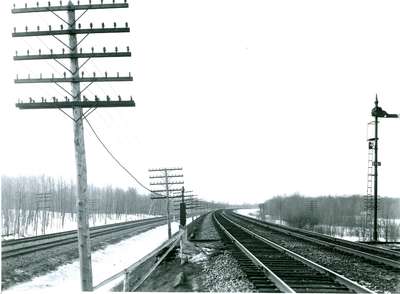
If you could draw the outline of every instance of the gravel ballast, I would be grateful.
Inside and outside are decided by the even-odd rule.
[[[244,272],[241,270],[239,265],[235,258],[231,256],[230,252],[225,251],[224,253],[211,258],[208,263],[204,265],[203,270],[203,281],[204,291],[211,292],[256,292],[254,286],[247,278]]]
[[[347,254],[305,241],[279,233],[271,231],[267,231],[254,225],[246,223],[246,227],[258,233],[264,237],[318,264],[344,276],[349,279],[354,281],[365,287],[378,293],[400,293],[400,271],[378,264],[374,264],[359,257]]]

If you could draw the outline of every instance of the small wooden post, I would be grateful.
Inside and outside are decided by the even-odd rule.
[[[181,264],[182,266],[185,262],[184,255],[184,233],[186,229],[186,209],[184,199],[185,189],[183,185],[181,192],[180,214],[180,225],[179,225],[181,233],[182,233],[180,239],[180,254]]]
[[[129,287],[129,271],[125,270],[125,275],[123,284],[123,288],[122,292],[127,292]]]
[[[169,190],[168,172],[168,171],[166,168],[164,172],[165,173],[165,177],[166,191],[167,203],[166,207],[167,211],[167,216],[168,234],[168,239],[170,239],[172,235],[171,226],[170,211],[170,207]]]

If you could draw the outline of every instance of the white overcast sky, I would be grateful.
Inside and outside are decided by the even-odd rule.
[[[178,166],[184,167],[185,186],[207,200],[239,202],[261,202],[273,196],[297,192],[308,196],[365,194],[367,182],[367,127],[376,92],[383,108],[389,112],[400,113],[400,24],[398,1],[311,1],[205,0],[199,1],[177,0],[129,0],[130,8],[105,11],[89,11],[80,21],[85,28],[92,21],[96,28],[103,22],[110,27],[114,21],[121,25],[127,20],[132,29],[130,34],[91,35],[81,45],[85,52],[93,46],[99,50],[105,45],[110,51],[115,45],[132,48],[133,58],[90,60],[84,70],[88,72],[132,73],[135,82],[92,85],[86,95],[134,97],[137,107],[124,109],[98,109],[89,118],[99,135],[120,160],[144,183],[149,184],[147,168]],[[61,46],[50,37],[13,39],[11,35],[14,25],[19,32],[27,25],[33,30],[39,24],[43,30],[49,24],[56,28],[62,22],[51,14],[11,15],[12,1],[6,0],[1,11],[1,77],[2,93],[0,108],[2,134],[1,155],[1,174],[6,175],[45,175],[75,180],[75,167],[72,122],[58,110],[17,110],[14,105],[18,98],[64,96],[61,90],[49,84],[13,85],[15,76],[62,74],[64,70],[58,65],[49,61],[16,62],[12,60],[15,50],[36,52],[40,47],[44,53],[50,48],[61,52]],[[380,124],[380,195],[400,197],[400,119],[384,119]],[[101,186],[110,184],[116,187],[139,187],[109,157],[85,125],[85,134],[89,183]],[[25,1],[15,0],[17,7],[23,6]],[[26,1],[30,5],[36,5],[36,1]]]

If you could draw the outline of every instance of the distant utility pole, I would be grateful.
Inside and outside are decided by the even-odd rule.
[[[176,185],[182,185],[185,183],[182,181],[172,181],[169,179],[176,178],[182,178],[184,174],[170,174],[170,172],[182,171],[182,168],[160,168],[158,169],[149,169],[148,171],[155,174],[151,175],[149,179],[162,179],[165,181],[157,182],[151,182],[150,185],[157,186],[155,185],[162,186],[162,188],[157,190],[152,190],[152,192],[163,195],[161,196],[152,196],[151,199],[165,199],[166,203],[168,230],[168,238],[171,238],[172,234],[171,230],[170,209],[170,198],[172,198],[169,193],[174,192],[181,191],[181,188],[176,188]],[[181,196],[176,196],[179,197]]]
[[[184,203],[185,208],[185,212],[187,209],[191,209],[192,204],[194,200],[197,195],[193,194],[193,191],[189,190],[187,190],[182,187],[182,191],[178,194],[173,194],[175,195],[169,198],[174,198],[173,205],[174,205],[174,209],[175,211],[179,211],[181,212],[182,203]]]
[[[374,180],[373,213],[373,241],[378,241],[378,223],[377,219],[378,209],[378,166],[381,166],[381,162],[378,161],[378,125],[379,121],[378,118],[399,118],[399,114],[390,114],[385,111],[380,107],[378,105],[378,99],[376,94],[375,107],[372,109],[371,114],[374,118],[374,123],[375,131],[374,138],[368,138],[369,145],[369,150],[374,151],[374,158],[372,161],[372,165],[374,170],[372,175],[369,171],[368,178],[373,176]],[[369,196],[367,190],[367,197]]]
[[[46,210],[50,210],[50,205],[51,197],[53,193],[51,192],[45,192],[41,193],[37,193],[35,194],[36,198],[36,207],[37,212],[35,218],[36,218],[36,222],[35,235],[37,235],[38,223],[38,217],[39,209],[42,209],[42,233],[45,234],[46,230],[46,221],[47,217]]]
[[[59,29],[54,29],[50,24],[47,30],[40,30],[39,26],[34,30],[30,31],[26,25],[25,31],[17,32],[15,27],[12,37],[30,37],[51,36],[60,42],[63,48],[61,53],[55,53],[51,48],[49,53],[44,53],[39,49],[37,54],[30,54],[29,49],[25,55],[19,55],[17,51],[14,60],[18,61],[27,60],[54,60],[68,72],[61,77],[42,77],[41,73],[39,77],[22,79],[17,76],[14,82],[18,84],[27,83],[53,83],[67,93],[64,102],[53,96],[48,102],[43,96],[38,103],[31,96],[28,103],[19,100],[16,106],[21,109],[59,109],[73,120],[76,167],[77,172],[78,240],[81,276],[81,291],[91,291],[93,287],[92,274],[90,240],[87,209],[87,175],[84,137],[83,120],[95,110],[100,107],[132,107],[136,105],[132,99],[123,101],[119,95],[117,100],[112,100],[108,95],[101,101],[96,95],[94,100],[90,100],[81,94],[95,82],[133,81],[131,74],[121,77],[118,72],[115,76],[109,76],[106,71],[104,76],[85,76],[83,72],[79,74],[80,69],[92,58],[116,57],[130,57],[131,53],[128,46],[126,52],[120,52],[116,46],[111,52],[107,52],[105,46],[102,52],[95,52],[92,46],[91,52],[82,52],[78,47],[90,34],[99,33],[125,33],[130,31],[127,23],[120,27],[114,22],[113,27],[106,28],[103,22],[99,28],[94,28],[91,22],[89,28],[81,28],[81,24],[76,23],[89,10],[120,8],[128,8],[126,1],[117,4],[114,0],[110,3],[105,3],[101,0],[99,4],[94,4],[89,0],[87,4],[81,4],[79,0],[76,5],[69,1],[67,5],[63,5],[61,0],[55,7],[49,1],[47,6],[39,6],[38,1],[36,6],[19,8],[14,7],[11,12],[15,14],[25,13],[50,12],[63,22]],[[65,66],[59,59],[65,59],[70,61],[70,67]],[[62,86],[61,83],[70,83],[71,91]],[[72,110],[72,116],[65,112],[64,108]],[[60,12],[67,12],[67,18],[60,16]],[[86,60],[80,66],[78,61],[82,58]],[[68,41],[62,40],[61,36],[68,36]],[[81,83],[86,83],[85,87],[81,91]],[[76,11],[81,11],[80,15],[76,18]],[[78,41],[77,35],[84,36]],[[89,109],[83,113],[83,108]]]

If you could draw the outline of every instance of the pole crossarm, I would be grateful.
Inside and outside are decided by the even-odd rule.
[[[169,199],[173,199],[177,204],[181,202],[177,201],[177,200],[183,199],[182,198],[182,196],[168,196]],[[152,199],[167,199],[167,196],[151,196],[153,197],[149,197]],[[190,201],[194,198],[191,198],[187,199],[188,200]],[[172,190],[167,190],[170,191]],[[186,200],[186,197],[185,199]]]
[[[190,202],[190,201],[194,201],[198,195],[187,195],[189,196],[184,196],[185,202],[186,200]],[[176,204],[180,203],[180,202],[182,198],[182,196],[173,196],[169,198],[175,198],[173,199],[174,201],[174,202],[178,203]]]
[[[135,107],[135,103],[132,99],[127,101],[80,101],[46,102],[40,102],[16,103],[16,107],[20,109],[49,109],[70,108],[79,107],[84,108],[88,108],[111,107]]]
[[[205,207],[197,206],[186,206],[186,209],[202,209]],[[175,211],[179,211],[181,209],[179,208],[174,208]]]
[[[57,29],[48,24],[43,31],[39,26],[32,30],[25,26],[24,30],[17,32],[15,26],[11,37],[32,37],[49,36],[55,39],[64,46],[60,54],[53,54],[53,50],[49,48],[50,54],[42,54],[40,49],[31,56],[28,49],[26,55],[18,56],[17,50],[13,60],[41,60],[52,59],[66,70],[61,77],[52,76],[43,78],[41,73],[32,79],[30,73],[26,78],[20,80],[17,74],[15,84],[53,83],[73,98],[64,97],[65,99],[59,101],[54,97],[48,101],[42,97],[36,102],[31,97],[27,103],[20,100],[15,105],[20,109],[57,109],[73,120],[73,130],[77,179],[76,184],[77,233],[80,271],[80,282],[82,291],[93,291],[93,280],[91,254],[91,248],[88,210],[94,210],[97,205],[95,201],[89,197],[87,187],[87,170],[83,120],[100,107],[134,107],[135,103],[132,98],[128,100],[122,100],[119,94],[117,100],[112,100],[107,94],[104,100],[100,100],[96,94],[93,100],[88,100],[82,93],[95,82],[134,81],[130,72],[128,76],[120,76],[118,71],[113,75],[109,75],[105,70],[104,75],[88,75],[84,72],[80,73],[80,69],[92,58],[103,57],[130,57],[129,47],[119,53],[118,46],[108,52],[104,46],[102,52],[94,52],[93,46],[90,52],[83,52],[78,47],[90,34],[111,33],[128,33],[130,29],[127,22],[117,25],[116,21],[110,26],[106,27],[103,21],[100,26],[94,27],[92,22],[88,27],[83,28],[77,21],[91,9],[128,8],[127,0],[117,0],[121,2],[116,4],[114,0],[98,0],[98,4],[92,4],[92,0],[88,0],[88,4],[80,5],[80,0],[75,1],[77,5],[72,2],[74,0],[67,0],[68,4],[64,6],[60,0],[56,6],[52,6],[49,0],[48,6],[40,6],[36,1],[36,7],[28,7],[26,3],[24,8],[17,8],[13,6],[12,13],[49,12],[63,22]],[[69,68],[58,59],[69,59],[70,63]],[[57,11],[65,11],[68,16],[65,20]],[[51,196],[38,196],[45,203]],[[63,87],[65,83],[70,83],[71,91]],[[71,108],[72,115],[68,114],[63,108]],[[81,10],[80,15],[76,17],[76,10]],[[86,58],[80,65],[79,58]],[[80,83],[86,83],[82,88]]]
[[[170,189],[166,190],[152,190],[152,192],[157,193],[161,193],[169,191],[170,192],[176,191],[180,191],[180,189]],[[171,198],[175,196],[173,196],[168,197]]]
[[[152,172],[158,171],[161,172],[168,171],[172,171],[183,170],[183,168],[178,167],[176,168],[166,168],[150,169],[147,171]],[[171,175],[168,175],[168,177],[171,177]]]
[[[166,185],[166,182],[153,182],[151,183],[149,184],[151,185]],[[168,182],[169,185],[178,184],[184,184],[184,182],[182,181],[178,182]],[[169,191],[171,191],[170,189]]]
[[[77,10],[100,9],[123,8],[128,8],[128,4],[125,0],[124,3],[115,3],[87,4],[69,5],[47,6],[28,7],[22,8],[13,8],[12,11],[13,14],[24,13],[41,12],[62,11]]]
[[[199,195],[188,195],[186,196],[185,194],[184,198],[185,200],[192,201],[195,199],[197,199],[193,197],[197,197]],[[174,195],[176,196],[172,196],[169,198],[174,198],[174,201],[177,203],[179,203],[180,199],[178,199],[183,197],[181,196],[180,196]]]
[[[169,197],[165,196],[153,196],[149,198],[154,199],[165,199],[169,198],[170,199],[174,199],[174,200],[179,198],[180,199],[183,197],[179,196],[167,196]],[[178,200],[177,203],[179,203]],[[170,189],[169,191],[171,191]],[[189,198],[188,200],[190,200]]]
[[[196,197],[199,195],[191,194],[184,194],[183,196],[186,197]],[[176,193],[171,196],[183,197],[181,196],[183,195],[180,195]]]
[[[66,82],[71,83],[76,83],[80,82],[85,83],[85,82],[89,83],[98,82],[105,82],[128,81],[133,81],[133,77],[131,76],[114,76],[116,77],[108,76],[105,76],[101,77],[78,77],[80,78],[74,77],[65,77],[37,78],[32,78],[22,79],[18,78],[13,81],[18,84],[27,83],[62,83]]]
[[[151,200],[163,199],[167,199],[166,195],[165,197],[157,196],[153,196],[155,197],[150,197]]]
[[[169,196],[170,199],[180,199],[183,197],[181,196]],[[185,197],[185,199],[186,199],[186,198]]]
[[[85,34],[102,33],[121,33],[130,32],[130,28],[128,27],[116,27],[114,28],[99,28],[77,29],[58,30],[36,31],[14,32],[13,31],[12,36],[13,37],[25,37],[44,36],[67,35]]]
[[[149,178],[151,179],[164,178],[166,177],[164,176],[150,176]],[[179,177],[183,177],[183,175],[168,175],[168,178]]]
[[[193,193],[193,190],[185,190],[184,192],[185,196],[187,194]],[[176,193],[175,192],[175,194],[176,194]],[[180,195],[181,195],[181,194],[180,193]]]
[[[86,52],[88,53],[81,53],[59,54],[48,54],[26,55],[20,55],[22,56],[17,55],[12,58],[16,61],[27,60],[34,60],[55,59],[60,59],[81,58],[95,58],[116,57],[131,57],[131,52],[100,52],[92,53]]]

